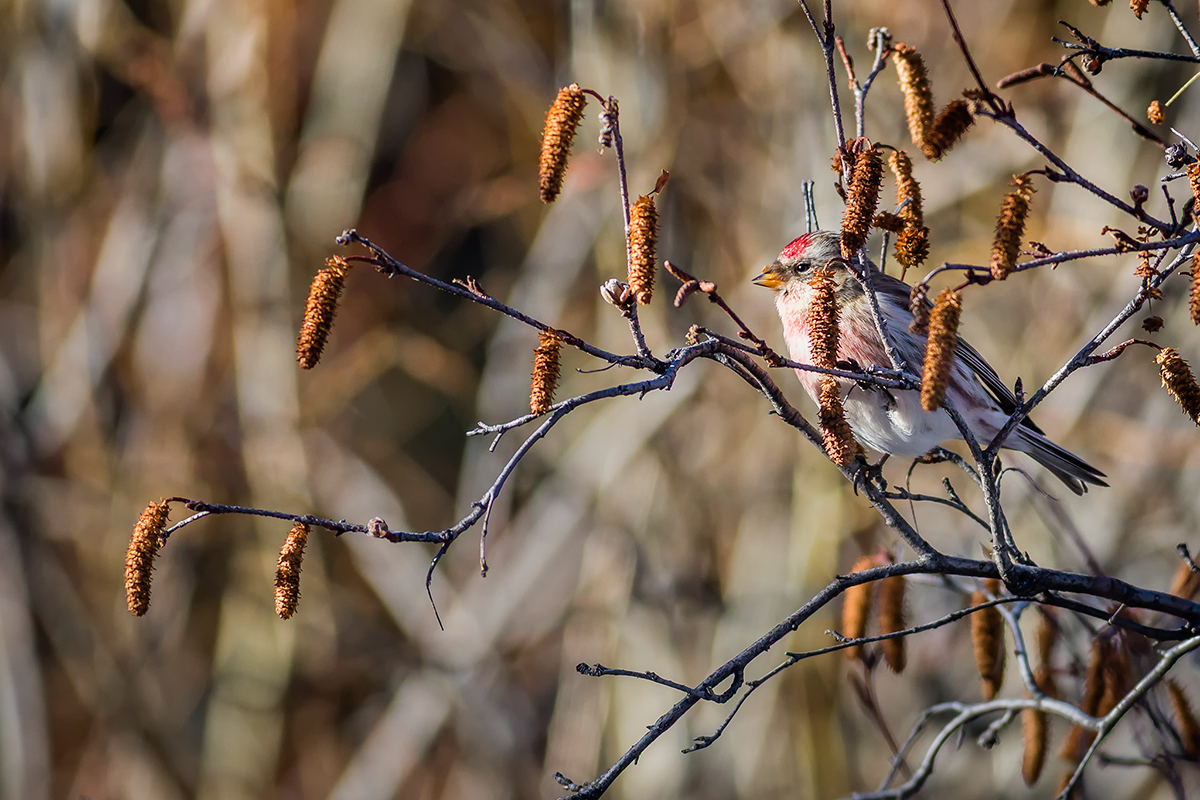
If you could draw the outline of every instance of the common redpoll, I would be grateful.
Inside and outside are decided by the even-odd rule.
[[[809,313],[815,290],[809,285],[817,268],[833,269],[838,316],[838,361],[853,362],[863,368],[891,366],[876,327],[862,286],[840,259],[840,237],[836,232],[819,231],[796,238],[753,281],[773,290],[791,359],[800,363],[813,364]],[[942,406],[930,413],[923,410],[919,390],[872,388],[839,377],[838,382],[846,418],[858,442],[881,453],[912,457],[924,455],[945,441],[963,438],[950,416]],[[946,394],[985,448],[1016,407],[1018,401],[987,361],[965,341],[958,337]],[[1007,437],[1004,447],[1028,453],[1078,495],[1084,493],[1087,484],[1106,486],[1103,473],[1045,437],[1040,429],[1027,418]],[[911,332],[910,285],[880,272],[872,265],[872,284],[896,351],[914,369],[919,369],[925,357],[926,335]],[[802,384],[814,401],[818,399],[822,374],[810,371],[796,370]]]

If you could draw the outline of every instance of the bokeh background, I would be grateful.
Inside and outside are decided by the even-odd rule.
[[[646,193],[665,167],[660,255],[718,283],[747,320],[781,346],[770,298],[746,279],[804,228],[801,180],[815,178],[820,220],[830,226],[841,216],[829,166],[834,144],[821,52],[793,0],[30,0],[0,5],[0,798],[555,798],[554,771],[584,782],[610,764],[676,697],[643,681],[578,676],[576,662],[599,662],[695,682],[759,636],[865,551],[896,542],[831,467],[733,376],[712,364],[693,364],[668,393],[596,404],[571,415],[522,465],[493,514],[488,578],[479,578],[476,532],[467,533],[441,565],[432,586],[446,629],[440,631],[423,589],[429,548],[317,533],[311,538],[298,616],[286,624],[273,616],[272,577],[286,523],[215,517],[185,529],[160,555],[150,614],[137,620],[125,610],[121,575],[127,535],[145,503],[172,494],[435,531],[451,525],[483,491],[525,433],[508,434],[495,451],[463,434],[478,420],[501,421],[526,409],[532,331],[414,283],[355,269],[323,364],[300,375],[293,344],[308,281],[351,224],[411,265],[444,280],[474,275],[491,294],[611,350],[630,350],[625,324],[596,291],[625,268],[613,156],[598,152],[594,101],[579,138],[563,197],[551,208],[537,202],[536,161],[544,112],[558,87],[573,80],[620,99],[632,190]],[[1114,487],[1056,503],[1012,473],[1004,486],[1018,541],[1044,564],[1085,569],[1074,529],[1109,572],[1165,589],[1177,541],[1197,541],[1200,435],[1160,388],[1148,351],[1133,352],[1069,380],[1036,415],[1051,435],[1107,471]],[[719,744],[685,757],[689,737],[712,731],[727,708],[698,708],[616,782],[612,798],[828,798],[875,786],[887,769],[888,747],[851,690],[842,657],[807,660],[755,693]],[[1038,385],[1126,302],[1137,286],[1132,258],[1069,265],[968,292],[964,332],[1007,379]],[[988,80],[1060,55],[1061,17],[1112,45],[1187,51],[1160,5],[1138,22],[1124,5],[1003,0],[957,4],[960,21]],[[1010,175],[1043,163],[1001,128],[984,120],[942,163],[919,162],[935,262],[985,263],[995,211]],[[1060,81],[1010,89],[1022,121],[1097,183],[1120,196],[1144,182],[1153,213],[1164,216],[1162,152],[1093,99]],[[978,697],[965,629],[956,626],[913,639],[905,675],[876,674],[873,687],[892,733],[901,738],[921,708],[942,699]],[[934,0],[835,2],[836,25],[864,70],[868,29],[882,25],[926,55],[940,104],[970,83]],[[987,753],[970,742],[943,754],[930,797],[1048,797],[1062,767],[1054,762],[1035,791],[1020,784],[1017,730]],[[1039,180],[1030,235],[1055,249],[1103,245],[1102,224],[1128,224],[1092,197]],[[1139,118],[1192,75],[1187,66],[1129,60],[1106,65],[1096,86]],[[662,289],[641,317],[656,352],[678,345],[692,322],[729,328],[701,301],[671,309],[672,280],[661,274]],[[875,141],[907,145],[901,98],[889,68],[868,100],[867,132]],[[1088,797],[1170,797],[1151,770],[1093,767]],[[1200,361],[1200,337],[1187,321],[1183,276],[1153,308],[1166,322],[1157,339]],[[978,556],[982,532],[955,516],[920,508],[920,529],[941,549]],[[560,397],[632,377],[570,352]],[[912,618],[927,619],[962,604],[961,596],[931,581],[909,588]],[[1167,109],[1168,125],[1200,136],[1200,106],[1193,92]],[[827,644],[833,608],[785,642],[791,651]],[[950,471],[922,467],[912,485],[933,491]],[[779,381],[805,410],[812,407],[787,373]],[[1084,642],[1059,665],[1067,687]],[[1137,753],[1129,724],[1112,751]]]

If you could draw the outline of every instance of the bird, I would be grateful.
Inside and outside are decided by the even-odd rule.
[[[809,284],[817,267],[833,269],[839,315],[838,362],[856,363],[860,367],[892,367],[862,286],[841,257],[839,232],[820,229],[794,239],[752,282],[772,290],[790,357],[795,363],[812,364],[808,314],[814,291]],[[918,390],[888,388],[837,378],[847,422],[859,443],[881,453],[915,458],[926,455],[946,441],[963,437],[944,407],[932,412],[923,411]],[[947,394],[981,445],[986,447],[1020,403],[977,350],[959,336]],[[1088,485],[1107,486],[1102,472],[1048,438],[1027,416],[1008,436],[1003,447],[1028,454],[1076,494],[1083,495]],[[919,368],[925,358],[926,335],[911,332],[910,285],[881,272],[867,259],[874,291],[895,351],[909,365]],[[799,380],[811,398],[818,400],[822,373],[796,369]]]

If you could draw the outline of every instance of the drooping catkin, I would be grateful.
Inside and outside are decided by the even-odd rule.
[[[1123,698],[1132,684],[1132,673],[1129,650],[1119,638],[1114,640],[1110,648],[1110,656],[1105,663],[1104,686],[1104,691],[1095,713],[1098,716],[1104,716],[1111,712]]]
[[[922,153],[929,159],[935,161],[940,160],[962,137],[975,121],[968,101],[959,99],[949,102],[929,128],[925,139],[921,144]]]
[[[312,369],[318,363],[329,336],[338,304],[350,266],[349,262],[338,255],[327,259],[325,268],[319,271],[312,281],[297,345],[297,359],[302,369]]]
[[[636,297],[639,304],[644,305],[651,301],[655,277],[658,224],[656,205],[652,196],[640,196],[630,209],[629,256],[628,281],[631,291]]]
[[[844,258],[852,258],[866,242],[878,203],[882,181],[883,167],[877,147],[869,147],[856,154],[841,228],[841,253]]]
[[[826,268],[817,268],[809,282],[812,290],[812,298],[808,308],[808,323],[811,346],[812,364],[825,369],[833,369],[836,363],[839,342],[838,309],[836,298],[837,289],[834,270]]]
[[[1200,426],[1200,388],[1192,374],[1186,361],[1181,358],[1176,348],[1163,348],[1154,360],[1159,366],[1162,383],[1179,403],[1187,416]]]
[[[931,311],[931,306],[927,301],[928,285],[922,282],[913,285],[910,291],[910,309],[913,319],[909,327],[910,332],[919,335],[927,335]]]
[[[1024,747],[1022,766],[1022,777],[1027,786],[1031,786],[1037,782],[1044,766],[1048,740],[1048,728],[1046,712],[1036,709],[1025,709],[1022,713],[1022,724]]]
[[[547,113],[543,135],[539,169],[539,193],[543,203],[553,202],[561,192],[571,146],[586,106],[586,97],[579,85],[573,83],[561,89]]]
[[[819,396],[819,420],[825,448],[830,459],[840,466],[847,466],[852,462],[857,452],[857,445],[852,431],[846,420],[837,379],[832,376],[826,375],[821,377]]]
[[[299,583],[304,553],[310,528],[306,523],[296,521],[291,529],[279,555],[275,580],[275,606],[277,615],[282,619],[286,620],[292,617],[297,607],[300,597]]]
[[[560,372],[561,345],[562,340],[559,334],[552,330],[544,330],[539,332],[539,343],[534,353],[534,359],[531,377],[530,404],[531,413],[535,415],[545,414],[551,407]]]
[[[1002,684],[1005,667],[1006,655],[1002,614],[992,606],[971,614],[971,637],[977,669],[981,679],[981,691],[985,702],[993,699]],[[984,582],[984,587],[975,591],[970,599],[972,607],[988,601],[988,594],[999,596],[1002,587],[998,579],[989,579]]]
[[[1105,694],[1108,663],[1112,656],[1112,647],[1108,637],[1100,636],[1093,641],[1087,667],[1082,695],[1078,704],[1080,711],[1089,715],[1096,715]],[[1075,763],[1079,761],[1095,736],[1095,732],[1077,725],[1072,727],[1064,741],[1059,755],[1065,760]]]
[[[900,87],[905,99],[905,110],[909,130],[914,145],[922,148],[934,120],[934,111],[931,87],[922,57],[915,49],[904,43],[898,43],[894,46],[892,54],[898,77]]]
[[[1200,325],[1200,251],[1193,255],[1190,293],[1189,298],[1189,315],[1192,322],[1197,325]]]
[[[930,252],[929,235],[929,229],[924,226],[916,227],[906,226],[897,239],[894,249],[894,256],[904,269],[901,276],[909,269],[918,266],[925,261]]]
[[[944,400],[952,369],[957,342],[957,334],[961,313],[961,292],[946,289],[939,293],[931,310],[921,385],[921,403],[924,410],[931,413],[937,410]]]
[[[1200,586],[1200,575],[1193,571],[1187,563],[1181,560],[1178,566],[1169,591],[1173,595],[1190,600],[1194,598]]]
[[[875,582],[867,582],[847,588],[844,593],[842,612],[841,635],[849,639],[856,639],[865,636],[875,590]],[[864,556],[856,560],[849,573],[857,573],[880,565],[878,556]],[[862,660],[862,646],[856,645],[845,650],[846,657],[850,660]]]
[[[1004,196],[997,221],[991,254],[990,265],[991,275],[994,280],[1004,280],[1012,271],[1017,261],[1034,188],[1028,175],[1016,175],[1009,184],[1015,189]]]
[[[1059,639],[1060,631],[1055,619],[1050,611],[1043,609],[1039,617],[1039,621],[1035,636],[1035,649],[1038,659],[1039,668],[1050,674],[1051,662],[1053,657],[1053,653]]]
[[[899,209],[898,215],[907,222],[917,226],[923,225],[923,203],[919,184],[912,175],[913,164],[907,153],[902,150],[893,150],[889,157],[889,166],[894,176],[896,184],[896,202]]]
[[[899,233],[905,228],[905,220],[899,215],[884,211],[877,213],[872,223],[873,227],[893,233]]]
[[[143,616],[149,608],[150,600],[153,563],[161,544],[161,536],[165,529],[169,514],[169,503],[164,500],[157,503],[150,503],[143,511],[135,525],[127,551],[125,573],[125,583],[128,609],[136,616]]]
[[[878,625],[880,634],[896,633],[907,628],[904,597],[906,585],[905,576],[894,576],[880,581],[879,592]],[[881,647],[885,661],[894,673],[902,673],[906,665],[905,637],[897,637],[881,641]]]
[[[1185,752],[1189,756],[1195,758],[1200,756],[1200,723],[1197,719],[1187,696],[1177,682],[1171,679],[1167,679],[1166,684],[1172,706],[1175,725]]]
[[[1185,169],[1189,184],[1190,189],[1192,193],[1196,208],[1200,210],[1200,160],[1196,160],[1188,164]]]

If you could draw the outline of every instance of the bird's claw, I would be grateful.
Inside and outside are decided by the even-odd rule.
[[[882,467],[889,457],[886,453],[876,464],[869,463],[864,455],[858,454],[855,458],[855,466],[852,481],[852,487],[857,496],[860,486],[873,486],[882,492],[887,490],[888,484],[882,473]]]

